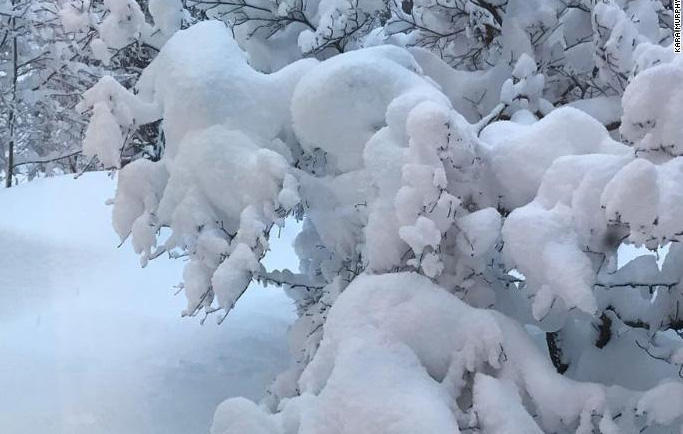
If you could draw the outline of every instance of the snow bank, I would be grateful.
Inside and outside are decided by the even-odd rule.
[[[207,433],[213,412],[219,403],[232,395],[259,399],[274,376],[287,367],[290,357],[286,344],[286,330],[295,318],[291,301],[281,292],[254,286],[222,327],[179,318],[185,301],[172,294],[181,276],[183,262],[161,257],[142,270],[129,248],[114,248],[120,242],[110,227],[111,207],[104,205],[116,188],[116,180],[103,173],[86,173],[76,181],[70,176],[44,178],[0,191],[0,205],[6,214],[0,222],[0,244],[12,247],[12,255],[0,256],[0,431],[4,434],[106,434],[163,432],[168,434]],[[297,230],[283,232],[281,240],[273,240],[269,266],[297,268],[290,246]]]

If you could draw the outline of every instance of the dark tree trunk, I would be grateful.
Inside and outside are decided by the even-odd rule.
[[[12,11],[13,15],[10,19],[10,28],[12,40],[12,93],[10,111],[8,118],[9,144],[8,149],[5,185],[8,188],[12,186],[12,180],[14,173],[14,158],[15,138],[16,108],[18,73],[18,62],[17,39],[16,29],[15,4],[16,0],[12,0]]]

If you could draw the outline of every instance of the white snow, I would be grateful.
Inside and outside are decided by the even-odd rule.
[[[153,18],[156,27],[165,35],[170,37],[175,32],[180,29],[183,15],[183,7],[180,0],[149,0],[149,11]]]
[[[277,288],[251,289],[219,328],[213,320],[200,327],[197,318],[180,319],[185,302],[183,295],[173,296],[172,286],[180,281],[183,261],[158,258],[143,271],[137,263],[137,258],[128,245],[116,250],[117,237],[110,225],[112,209],[103,203],[113,195],[115,182],[102,173],[89,173],[74,181],[72,177],[47,178],[0,192],[0,207],[4,212],[0,224],[0,245],[8,249],[0,258],[0,431],[4,434],[96,434],[207,433],[215,406],[231,395],[259,399],[276,374],[286,368],[290,359],[286,344],[286,330],[295,316],[291,301]],[[272,266],[296,268],[296,260],[291,255],[279,255],[276,240]],[[291,243],[293,233],[284,230],[282,244]]]
[[[461,231],[458,235],[457,244],[458,248],[465,254],[473,256],[478,256],[484,253],[492,247],[498,237],[502,222],[501,216],[494,208],[485,208],[457,219],[457,223]]]
[[[534,196],[546,171],[557,158],[567,155],[577,155],[594,153],[621,154],[628,152],[626,147],[616,142],[610,138],[606,129],[595,119],[580,110],[564,107],[555,110],[539,121],[529,126],[507,121],[493,123],[482,131],[481,138],[484,143],[492,173],[500,184],[503,205],[512,208],[528,203]]]
[[[413,94],[411,99],[402,112],[403,118],[398,120],[397,130],[404,129],[405,117],[416,104],[416,99],[432,99],[448,105],[446,98],[431,85],[417,74],[419,67],[408,51],[390,46],[381,46],[347,53],[327,60],[304,76],[296,88],[292,101],[292,115],[296,134],[305,150],[320,147],[335,159],[337,168],[344,172],[360,168],[363,162],[362,153],[364,146],[375,133],[391,121],[392,109],[387,107],[395,98],[404,94]],[[326,110],[320,110],[328,101],[334,101],[334,105],[328,105]]]
[[[247,54],[243,52],[231,36],[230,30],[220,21],[205,21],[178,32],[164,45],[163,49],[141,76],[137,86],[143,99],[155,101],[161,107],[165,124],[164,129],[167,142],[166,157],[174,157],[182,139],[188,131],[204,129],[217,124],[268,140],[275,138],[289,121],[289,101],[295,84],[308,69],[316,63],[312,58],[296,62],[273,74],[263,74],[252,69],[247,62]]]
[[[124,145],[124,131],[129,131],[133,127],[155,121],[159,118],[159,110],[156,105],[142,102],[134,95],[129,92],[111,76],[104,76],[91,88],[84,93],[82,101],[75,108],[82,112],[92,108],[92,117],[85,134],[83,145],[84,156],[91,157],[97,156],[105,168],[120,167],[120,161],[121,151]],[[92,46],[93,50],[104,49],[102,56],[106,50],[100,45]]]
[[[138,3],[133,0],[104,0],[104,6],[108,9],[109,13],[99,26],[98,30],[101,38],[109,48],[121,49],[141,36],[143,31],[148,32],[149,25],[145,22],[145,17]]]
[[[638,402],[637,407],[638,414],[645,414],[649,420],[652,420],[662,424],[667,424],[672,422],[677,418],[683,415],[683,408],[680,404],[683,400],[683,384],[671,381],[663,383],[644,394]]]
[[[271,434],[453,433],[462,430],[497,432],[633,432],[650,423],[678,423],[680,402],[651,409],[666,388],[658,388],[683,359],[680,338],[672,332],[679,315],[682,249],[679,245],[683,158],[675,158],[678,146],[671,99],[664,100],[666,116],[639,108],[650,80],[672,81],[681,71],[676,61],[639,72],[625,96],[632,102],[617,114],[613,100],[595,98],[576,107],[566,106],[579,89],[559,99],[551,95],[558,82],[547,73],[546,55],[528,40],[534,26],[554,27],[556,13],[538,2],[510,1],[505,13],[521,15],[500,28],[505,65],[484,80],[500,84],[501,94],[475,97],[466,113],[459,110],[467,96],[453,93],[478,81],[475,72],[447,78],[443,66],[426,55],[394,46],[374,47],[294,63],[270,75],[255,70],[247,52],[221,22],[203,22],[172,36],[130,93],[105,80],[89,93],[86,108],[102,103],[99,118],[125,132],[143,112],[162,122],[166,147],[160,162],[135,162],[122,169],[114,209],[116,230],[123,239],[129,236],[143,263],[166,250],[189,257],[183,273],[187,315],[233,310],[252,279],[286,286],[299,314],[290,334],[290,349],[297,362],[277,378],[261,408],[240,398],[225,401],[214,414],[213,434],[260,432]],[[595,36],[588,54],[612,56],[592,74],[620,94],[631,74],[634,28],[649,33],[647,20],[637,26],[615,2],[594,8]],[[269,255],[268,231],[292,214],[305,217],[295,248],[302,260],[301,273],[265,271],[257,261]],[[660,269],[653,257],[639,258],[618,269],[620,244],[643,244],[652,249],[673,244]],[[625,144],[605,128],[622,115]],[[313,20],[323,24],[345,18],[320,11]],[[553,31],[547,35],[560,46],[572,43]],[[648,353],[665,369],[641,362]],[[487,23],[483,9],[474,8],[473,17]],[[316,35],[304,34],[301,43],[316,44]],[[286,15],[292,4],[277,8]],[[106,146],[94,139],[92,149]],[[467,32],[476,36],[476,22]]]
[[[66,32],[74,32],[79,31],[85,28],[89,25],[90,21],[88,14],[83,12],[76,1],[68,1],[59,8],[59,17]]]
[[[660,423],[668,423],[679,417],[681,384],[677,382],[665,383],[643,393],[589,382],[578,382],[557,373],[544,353],[540,352],[524,329],[499,313],[470,307],[424,277],[412,272],[357,277],[339,297],[329,313],[320,347],[298,380],[299,395],[282,401],[275,415],[261,410],[239,398],[226,401],[216,410],[212,434],[242,434],[246,427],[259,427],[259,433],[283,434],[458,433],[461,426],[478,426],[486,433],[523,433],[550,432],[560,432],[563,424],[578,424],[577,433],[590,433],[592,415],[603,415],[601,425],[615,433],[619,429],[609,416],[617,411],[647,413],[649,418]],[[455,400],[473,400],[473,413],[460,410]],[[658,407],[654,403],[668,392],[672,398],[670,405]],[[466,394],[473,381],[472,395]],[[485,369],[491,376],[480,374]]]
[[[647,158],[668,160],[683,153],[682,125],[680,121],[680,114],[683,108],[683,90],[680,84],[683,80],[683,58],[677,56],[669,63],[663,63],[655,66],[637,75],[629,85],[623,97],[623,113],[620,131],[626,141],[631,144]]]
[[[534,434],[542,432],[529,414],[521,410],[522,406],[521,399],[518,391],[513,383],[499,380],[481,373],[477,373],[474,380],[473,401],[475,410],[480,417],[481,427],[489,434]]]

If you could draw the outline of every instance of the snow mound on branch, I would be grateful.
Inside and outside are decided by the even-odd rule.
[[[457,219],[457,223],[461,231],[458,235],[457,244],[462,253],[475,257],[479,256],[483,254],[493,247],[499,235],[502,224],[502,220],[500,215],[494,208],[486,208],[464,216]]]
[[[441,233],[435,225],[433,221],[423,216],[419,216],[414,225],[407,226],[402,226],[399,230],[399,235],[411,248],[416,254],[420,255],[426,246],[437,247],[441,238]]]
[[[262,410],[250,400],[240,397],[227,400],[220,404],[216,411],[210,431],[211,434],[241,434],[245,433],[254,434],[278,434],[278,429],[276,423],[263,415]]]
[[[648,420],[661,424],[670,424],[683,415],[683,406],[680,404],[683,403],[683,384],[671,381],[672,382],[666,382],[648,391],[638,400],[637,409],[638,414],[645,414]]]
[[[470,122],[477,122],[482,116],[473,101],[481,100],[479,104],[483,113],[490,112],[500,101],[500,89],[503,83],[507,78],[509,73],[507,65],[498,65],[486,71],[469,71],[454,69],[438,56],[424,48],[418,47],[410,47],[409,51],[421,67],[423,73],[436,83],[444,94],[449,98],[454,108]],[[482,95],[482,87],[488,90]]]
[[[255,140],[239,131],[229,130],[222,126],[215,126],[202,130],[189,133],[181,143],[176,158],[165,163],[169,171],[168,182],[155,214],[159,223],[171,227],[172,235],[165,243],[165,249],[179,247],[194,250],[192,272],[184,275],[189,314],[211,298],[206,295],[210,288],[216,296],[220,307],[230,310],[247,287],[258,267],[257,257],[267,245],[265,235],[273,221],[279,219],[277,210],[282,208],[279,199],[284,196],[296,198],[289,204],[298,202],[296,182],[287,175],[288,164],[285,157],[262,146]],[[285,186],[287,178],[290,185]]]
[[[360,0],[353,2],[341,0],[321,0],[317,2],[315,14],[312,18],[312,22],[315,26],[315,30],[306,29],[299,34],[298,43],[300,50],[304,53],[310,53],[321,50],[335,42],[340,43],[346,49],[343,51],[349,51],[350,45],[359,45],[355,40],[362,36],[350,37],[359,30],[366,31],[370,28],[367,22],[370,18],[383,13],[386,9],[386,3],[380,0]],[[291,3],[295,3],[290,0],[279,3],[279,11],[286,12]]]
[[[86,93],[81,109],[94,108],[94,117],[88,132],[84,148],[88,155],[97,155],[105,165],[118,166],[124,131],[139,125],[162,119],[166,150],[161,161],[154,163],[137,161],[122,169],[114,205],[114,226],[122,239],[131,236],[134,249],[141,254],[142,264],[164,252],[177,248],[194,252],[185,270],[185,293],[188,299],[187,314],[194,314],[203,307],[210,306],[215,296],[220,307],[230,311],[258,268],[257,260],[267,249],[267,232],[274,223],[282,224],[282,218],[299,202],[298,181],[290,173],[291,151],[280,138],[291,136],[290,101],[295,85],[304,72],[316,64],[315,60],[299,61],[271,75],[259,73],[249,66],[246,55],[232,38],[227,27],[219,21],[207,21],[175,33],[140,78],[134,95],[108,76]],[[159,21],[178,10],[179,4],[157,4],[151,6]],[[172,235],[158,248],[157,237],[161,227],[171,227]],[[214,276],[219,265],[226,260],[230,266],[239,265],[232,273],[224,266],[218,276]]]
[[[141,125],[158,120],[160,115],[157,104],[144,102],[121,85],[112,76],[104,76],[92,87],[85,92],[82,101],[75,107],[82,112],[92,108],[92,116],[85,135],[83,146],[83,152],[86,157],[98,157],[101,163],[106,167],[120,167],[121,163],[120,158],[124,144],[124,136],[130,131]]]
[[[165,36],[169,37],[181,27],[183,15],[183,8],[181,0],[150,0],[148,5],[149,11],[154,21],[155,27],[161,31]]]
[[[582,99],[571,102],[569,106],[583,111],[596,119],[604,125],[616,124],[618,125],[623,112],[621,98],[617,96],[601,96],[597,97]]]
[[[410,53],[404,49],[389,46],[371,48],[342,54],[321,63],[304,76],[295,89],[292,107],[295,134],[306,152],[322,152],[327,169],[325,177],[301,176],[303,195],[307,196],[307,213],[321,241],[339,257],[338,261],[348,260],[360,250],[370,270],[383,272],[402,266],[402,262],[433,277],[439,276],[445,266],[436,252],[443,236],[453,225],[456,212],[463,211],[460,200],[445,190],[451,181],[465,184],[477,163],[475,129],[452,107],[449,100],[423,73]],[[349,217],[339,225],[339,215]],[[354,251],[353,244],[364,246]],[[471,191],[461,191],[465,197]]]
[[[600,79],[619,89],[624,89],[628,74],[633,68],[633,49],[639,36],[638,30],[635,24],[623,9],[614,1],[596,3],[591,13],[592,17],[593,31],[595,36],[593,40],[594,48],[594,61],[599,73]]]
[[[677,157],[659,164],[627,153],[620,155],[571,155],[558,158],[546,172],[534,200],[514,210],[506,220],[503,228],[504,252],[507,265],[523,273],[526,279],[525,291],[533,298],[532,310],[536,320],[544,319],[550,312],[563,313],[575,307],[590,314],[608,306],[617,309],[622,320],[650,322],[657,309],[667,310],[664,305],[676,306],[675,293],[661,293],[653,300],[622,288],[618,291],[608,289],[613,285],[619,286],[626,282],[644,282],[647,278],[632,275],[630,267],[614,270],[614,257],[622,241],[653,249],[677,239],[683,229],[680,218],[683,197],[680,186],[683,181],[683,157]],[[677,281],[672,277],[658,277],[656,266],[648,278],[664,282]],[[593,291],[595,285],[606,290]]]
[[[387,108],[394,99],[406,93],[422,94],[424,99],[430,98],[450,106],[446,97],[420,75],[421,70],[413,58],[406,50],[397,47],[381,46],[347,53],[329,59],[303,77],[296,89],[292,102],[292,113],[295,131],[303,147],[309,150],[319,146],[336,160],[337,168],[344,172],[360,168],[362,164],[362,152],[370,137],[386,125]]]
[[[633,229],[652,224],[657,216],[658,189],[657,184],[657,167],[646,159],[635,159],[618,172],[615,176],[607,185],[603,193],[603,202],[608,218],[615,219],[620,219],[624,222],[630,224]]]
[[[514,384],[488,376],[484,374],[477,373],[474,380],[473,403],[476,412],[481,415],[481,428],[491,434],[534,434],[542,432],[531,416],[523,410],[520,396]]]
[[[552,104],[542,98],[545,81],[543,74],[538,74],[536,64],[533,58],[524,52],[518,60],[512,72],[512,77],[505,81],[501,88],[501,102],[505,103],[509,112],[513,113],[519,110],[524,110],[533,113],[546,113],[552,109]]]
[[[478,426],[486,432],[501,433],[569,432],[571,425],[580,432],[589,432],[592,416],[602,417],[601,428],[619,431],[611,415],[623,410],[625,420],[633,416],[636,400],[639,412],[648,412],[652,407],[651,402],[666,388],[662,386],[641,394],[617,387],[611,388],[596,384],[576,382],[558,373],[518,324],[498,313],[470,307],[423,276],[413,273],[395,273],[382,275],[361,275],[348,286],[332,307],[324,327],[324,336],[319,349],[299,380],[300,395],[282,401],[277,413],[256,412],[255,407],[240,400],[227,400],[216,411],[212,434],[237,434],[245,426],[268,427],[262,432],[277,434],[365,434],[381,432],[397,434],[460,432],[458,426]],[[680,413],[672,407],[651,414],[652,420],[662,423],[672,422]],[[473,401],[474,407],[461,409],[459,399]],[[678,394],[680,383],[671,383],[671,392]],[[465,375],[484,370],[489,374]],[[466,395],[468,382],[473,395]]]
[[[683,58],[676,56],[671,62],[658,65],[648,69],[636,76],[626,89],[622,99],[624,111],[620,131],[627,143],[632,144],[644,157],[656,160],[667,159],[677,156],[683,155],[683,125],[680,121],[681,112],[683,112]]]
[[[123,147],[124,141],[119,125],[105,104],[101,103],[96,103],[92,109],[92,117],[85,134],[83,145],[83,152],[86,157],[98,156],[102,164],[106,167],[120,167],[120,151]]]
[[[500,187],[501,201],[506,208],[511,209],[524,205],[533,199],[545,172],[557,158],[562,156],[594,153],[621,154],[628,152],[628,148],[611,139],[607,131],[602,124],[584,112],[570,107],[564,107],[555,110],[541,120],[530,125],[517,124],[511,121],[495,122],[483,130],[480,137],[483,142],[490,166],[491,176],[497,180]]]
[[[456,418],[451,409],[451,396],[438,382],[446,377],[455,359],[471,367],[487,362],[499,367],[501,334],[490,313],[471,309],[416,274],[403,273],[379,276],[360,276],[348,287],[332,308],[325,326],[325,335],[320,348],[300,379],[301,396],[285,402],[278,433],[304,433],[313,434],[342,433],[367,434],[380,432],[401,433],[458,433]],[[215,420],[222,421],[227,413],[236,414],[227,401],[216,413]],[[443,327],[443,342],[438,342],[430,337],[435,329]],[[470,333],[480,326],[489,323],[493,326],[476,335]],[[239,431],[218,431],[214,434],[235,434]],[[425,310],[434,313],[427,318],[421,316]]]
[[[98,29],[100,37],[109,48],[118,49],[122,49],[139,37],[143,32],[148,33],[150,26],[146,23],[144,14],[138,3],[133,0],[104,0],[104,5],[109,13],[100,24]]]
[[[144,253],[145,258],[151,256],[151,249],[156,246],[154,223],[151,219],[154,212],[157,208],[163,193],[165,185],[168,180],[168,173],[164,166],[145,159],[139,159],[129,164],[124,170],[120,171],[117,186],[112,215],[112,225],[122,241],[132,234],[132,241],[135,252],[139,254]]]
[[[558,299],[564,302],[564,307],[568,309],[576,307],[590,314],[596,313],[597,305],[592,292],[593,276],[592,264],[589,258],[581,251],[579,241],[574,229],[570,210],[562,204],[547,209],[535,203],[515,210],[506,220],[503,230],[505,244],[504,251],[508,255],[510,264],[514,264],[525,276],[527,282],[535,292],[532,307],[535,319],[544,318]]]
[[[281,189],[288,163],[283,156],[262,146],[263,144],[240,131],[227,129],[218,125],[203,130],[192,132],[181,142],[177,157],[167,163],[170,175],[159,209],[158,215],[162,220],[170,223],[175,232],[181,234],[192,230],[185,225],[202,225],[213,220],[224,220],[238,216],[248,205],[269,200],[275,202]],[[190,203],[195,192],[201,192],[203,207]]]
[[[367,331],[367,336],[376,335],[379,341],[392,341],[401,342],[413,351],[428,374],[435,379],[443,379],[447,374],[455,357],[472,369],[483,362],[498,367],[502,340],[501,332],[490,313],[470,308],[456,298],[434,285],[426,278],[415,273],[395,273],[377,276],[360,276],[347,288],[331,310],[325,328],[325,337],[316,356],[302,376],[300,382],[306,390],[318,392],[336,366],[335,359],[340,347],[357,338],[361,330]],[[448,331],[441,335],[439,340],[429,338],[430,333],[442,327]],[[419,319],[420,325],[416,327],[416,322],[423,312],[431,312],[430,318]],[[475,334],[469,334],[475,330],[480,330]]]
[[[654,237],[664,244],[683,231],[683,223],[680,218],[683,207],[683,193],[680,187],[683,180],[683,157],[678,157],[657,165],[643,158],[635,159],[618,172],[606,186],[602,196],[602,205],[609,220],[627,224],[630,230],[630,241],[638,245],[647,243]]]
[[[60,20],[65,32],[76,32],[85,29],[90,23],[90,17],[80,6],[79,2],[73,0],[69,0],[61,5],[58,13]]]
[[[615,247],[607,241],[614,237],[608,225],[608,219],[602,209],[602,196],[606,186],[617,173],[633,158],[629,155],[606,155],[588,154],[565,156],[557,159],[545,173],[534,201],[513,211],[506,220],[503,228],[504,252],[510,266],[514,266],[525,275],[528,290],[534,295],[533,312],[537,319],[544,317],[552,307],[570,309],[575,307],[592,314],[597,307],[593,293],[594,273],[591,259],[584,250],[586,245],[593,252],[608,252]],[[555,304],[558,300],[563,302],[562,307]]]
[[[143,73],[137,86],[142,97],[157,102],[161,107],[167,144],[166,155],[173,158],[184,135],[189,131],[203,129],[218,124],[268,139],[273,139],[290,125],[289,103],[296,81],[317,62],[311,59],[296,62],[273,74],[262,74],[249,67],[246,53],[241,50],[224,24],[218,21],[205,21],[176,33],[164,46],[160,53]]]

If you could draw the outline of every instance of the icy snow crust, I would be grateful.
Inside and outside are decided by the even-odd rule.
[[[324,61],[300,60],[269,76],[255,71],[221,22],[204,22],[175,34],[140,79],[136,96],[104,79],[86,97],[85,105],[95,107],[93,121],[112,133],[140,122],[162,119],[167,151],[160,162],[136,161],[122,169],[114,206],[114,225],[122,240],[130,236],[144,263],[164,252],[189,256],[184,272],[185,315],[214,314],[222,321],[254,279],[283,286],[297,302],[300,318],[292,327],[290,344],[298,362],[276,380],[261,408],[243,399],[224,402],[216,412],[212,433],[326,433],[581,432],[662,432],[681,425],[683,384],[675,376],[683,361],[680,337],[667,333],[662,318],[677,318],[676,308],[681,302],[681,244],[672,245],[661,270],[656,266],[616,268],[616,253],[622,241],[657,249],[683,234],[681,219],[683,166],[678,147],[680,127],[675,114],[680,100],[666,94],[654,104],[648,86],[664,81],[678,93],[683,65],[678,59],[643,70],[625,90],[621,131],[628,143],[618,143],[589,112],[601,112],[604,101],[578,107],[552,107],[540,97],[541,82],[531,58],[520,57],[509,80],[502,82],[504,104],[482,119],[459,109],[458,86],[430,53],[381,46],[344,53]],[[295,245],[302,273],[266,270],[259,262],[268,252],[268,233],[288,216],[306,216]],[[556,372],[545,344],[529,337],[532,330],[563,333],[570,370],[565,377]],[[596,340],[598,324],[609,320],[612,338],[600,353],[575,342]],[[115,154],[94,129],[86,150],[116,165]],[[634,358],[625,348],[654,342],[669,352],[651,359],[644,350]],[[494,121],[503,108],[514,111],[509,121]],[[478,81],[480,74],[460,71],[455,77]],[[599,19],[621,19],[605,8]],[[168,226],[172,235],[160,241],[158,232]],[[618,364],[610,374],[591,369]],[[638,279],[646,277],[660,283],[652,287]],[[639,362],[626,368],[624,357]]]

